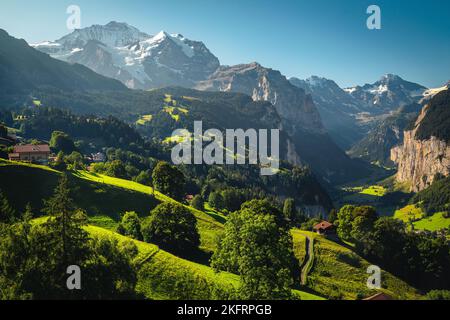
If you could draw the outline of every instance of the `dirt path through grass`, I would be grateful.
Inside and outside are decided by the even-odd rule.
[[[307,280],[308,274],[312,268],[314,261],[314,239],[310,237],[305,235],[306,240],[305,243],[306,251],[304,263],[302,267],[301,274],[301,285],[305,286],[307,284]]]

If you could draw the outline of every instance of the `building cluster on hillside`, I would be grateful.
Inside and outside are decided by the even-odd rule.
[[[107,159],[105,154],[101,152],[96,152],[98,153],[93,153],[90,155],[85,156],[85,159],[90,162],[94,163],[98,163],[105,162]]]

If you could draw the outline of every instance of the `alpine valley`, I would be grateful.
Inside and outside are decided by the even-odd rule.
[[[0,299],[200,299],[297,299],[310,300],[338,299],[353,300],[378,298],[410,300],[450,298],[450,284],[450,83],[430,89],[392,74],[383,75],[375,82],[342,89],[335,81],[314,75],[307,79],[291,78],[261,63],[244,61],[237,65],[223,65],[204,43],[164,31],[150,35],[128,24],[114,21],[75,30],[57,40],[32,44],[0,30]],[[195,121],[202,121],[204,129],[280,129],[280,171],[274,176],[261,176],[259,165],[171,165],[171,149],[184,138],[171,135],[177,129],[193,130]],[[66,263],[81,266],[86,279],[80,292],[68,292],[65,287]],[[382,269],[382,287],[367,287],[367,267],[376,264]],[[46,243],[54,243],[54,249],[45,248]]]

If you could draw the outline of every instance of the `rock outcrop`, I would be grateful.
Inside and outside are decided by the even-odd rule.
[[[423,120],[427,115],[429,104],[422,111],[416,122],[413,130],[404,132],[404,141],[402,146],[395,147],[391,151],[391,160],[398,164],[398,172],[396,178],[398,182],[410,184],[411,191],[417,192],[427,188],[431,185],[438,174],[445,176],[449,176],[450,172],[450,145],[444,141],[432,136],[428,139],[424,140],[420,140],[416,138],[416,132],[418,131]]]
[[[198,82],[195,89],[206,91],[238,92],[251,96],[254,101],[268,101],[274,106],[281,119],[281,129],[288,134],[291,143],[288,147],[288,160],[293,164],[305,163],[309,165],[317,175],[322,177],[326,182],[340,183],[361,177],[367,173],[366,168],[360,163],[352,160],[334,142],[323,125],[320,114],[315,105],[312,96],[303,89],[294,85],[283,75],[279,71],[267,68],[255,62],[254,63],[231,66],[222,66],[206,80]]]
[[[221,67],[205,81],[199,82],[195,89],[211,91],[237,92],[246,94],[252,97],[254,101],[267,101],[273,104],[282,119],[283,129],[290,132],[294,131],[298,128],[311,132],[322,134],[326,133],[321,120],[320,115],[314,104],[310,95],[306,94],[304,90],[293,85],[279,71],[264,67],[255,62],[255,63],[237,65],[229,67],[225,65]]]

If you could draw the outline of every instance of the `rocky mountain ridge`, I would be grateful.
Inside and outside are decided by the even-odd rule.
[[[433,108],[437,103],[448,111],[450,108],[449,99],[450,95],[449,90],[445,90],[434,97],[426,107],[422,111],[416,121],[413,129],[404,132],[404,141],[402,146],[395,147],[391,151],[391,160],[398,164],[398,172],[396,178],[398,182],[409,184],[411,191],[417,192],[427,188],[435,181],[437,175],[446,176],[450,176],[450,146],[447,139],[443,137],[437,137],[433,135],[421,137],[418,133],[423,129],[422,126],[435,116],[440,119],[443,114],[441,109]],[[448,125],[444,131],[450,132]],[[439,102],[446,102],[445,106]]]
[[[162,31],[153,36],[147,34],[125,23],[119,23],[113,21],[103,26],[97,25],[73,31],[72,33],[57,40],[31,45],[35,48],[50,55],[54,58],[72,63],[80,63],[103,75],[120,80],[131,89],[150,89],[168,86],[179,86],[192,87],[197,81],[204,80],[220,66],[219,61],[206,47],[202,42],[192,41],[179,34],[172,34]]]
[[[362,86],[357,86],[345,89],[345,91],[366,105],[371,107],[371,113],[384,113],[392,111],[399,107],[420,101],[422,99],[427,88],[418,84],[404,80],[400,76],[391,74],[386,74],[379,80],[372,84],[366,84]]]

